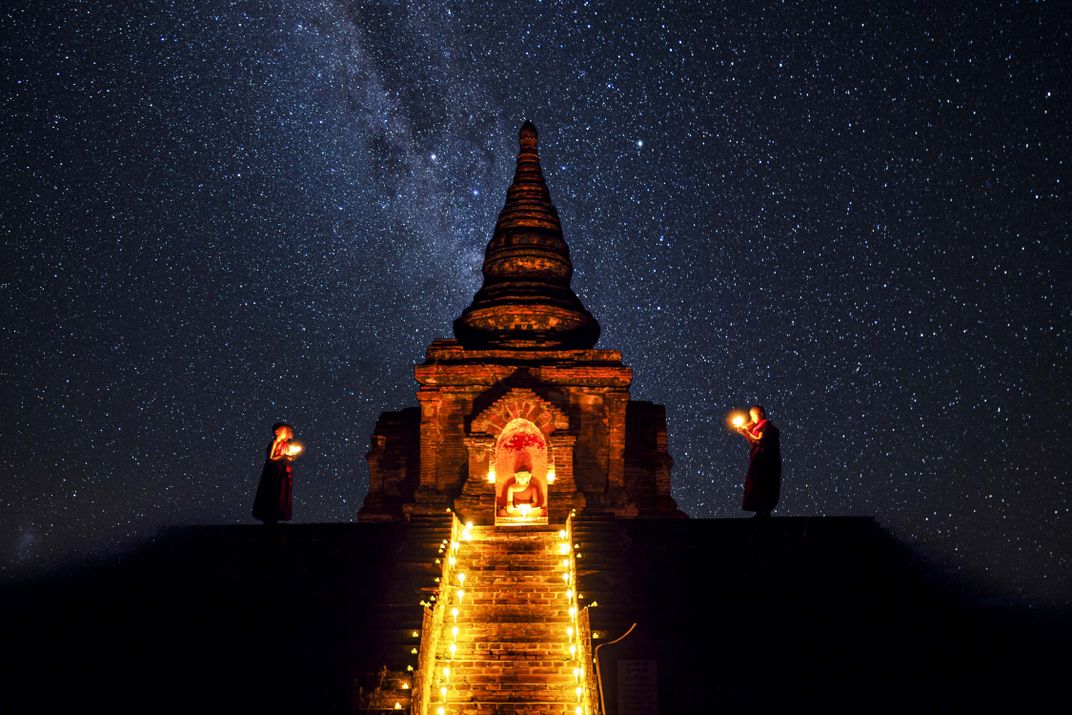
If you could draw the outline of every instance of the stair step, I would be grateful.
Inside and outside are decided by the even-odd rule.
[[[513,703],[475,702],[452,706],[450,712],[454,715],[574,715],[575,711],[573,706],[569,704],[553,703]]]
[[[533,653],[524,654],[514,661],[508,662],[490,662],[483,658],[477,659],[468,657],[463,653],[459,652],[458,656],[453,660],[438,658],[435,663],[437,678],[442,672],[444,667],[450,667],[453,676],[456,668],[462,672],[500,668],[559,668],[568,669],[572,674],[572,669],[579,666],[579,662],[570,660],[563,656],[543,656]]]
[[[484,640],[526,640],[541,639],[550,642],[557,642],[566,636],[566,629],[569,624],[548,623],[542,621],[525,624],[510,624],[483,622],[476,622],[469,624],[459,623],[459,642],[471,641],[475,639]]]

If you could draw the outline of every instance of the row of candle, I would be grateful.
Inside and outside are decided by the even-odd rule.
[[[567,628],[567,636],[569,659],[573,662],[574,688],[573,693],[576,697],[575,715],[589,715],[589,709],[584,697],[585,691],[585,676],[583,659],[578,659],[583,653],[581,634],[577,625],[578,609],[578,596],[576,590],[576,573],[574,551],[578,546],[573,544],[570,531],[565,528],[559,532],[558,551],[563,558],[560,564],[563,569],[562,577],[566,589],[564,594],[567,604],[570,624]]]
[[[452,540],[448,544],[444,543],[442,550],[449,550],[447,557],[447,567],[443,572],[455,581],[450,611],[450,633],[451,639],[447,649],[449,653],[449,662],[453,663],[458,651],[458,639],[460,632],[458,620],[464,606],[465,592],[465,586],[467,574],[463,572],[453,573],[457,565],[461,543],[471,541],[474,526],[472,522],[467,522],[460,532],[455,528]],[[448,699],[451,674],[451,669],[449,665],[442,666],[439,692],[442,703],[447,703]],[[436,715],[446,715],[446,705],[438,705],[436,711]]]

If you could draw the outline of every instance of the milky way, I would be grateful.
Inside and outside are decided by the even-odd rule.
[[[291,420],[309,449],[296,470],[295,519],[352,521],[367,488],[367,438],[380,411],[415,404],[412,366],[468,303],[480,283],[481,258],[512,173],[518,127],[527,118],[538,125],[544,170],[572,252],[575,290],[603,327],[599,347],[621,349],[635,373],[632,395],[667,405],[676,499],[694,517],[737,517],[747,448],[722,425],[727,410],[760,400],[782,432],[786,479],[778,515],[871,514],[900,538],[1002,597],[1049,603],[1072,598],[1072,391],[1070,385],[1069,105],[1067,12],[1047,2],[995,10],[758,7],[646,3],[345,3],[341,2],[123,3],[6,3],[1,16],[3,173],[0,404],[4,570],[21,573],[111,551],[169,523],[246,523],[271,422]]]

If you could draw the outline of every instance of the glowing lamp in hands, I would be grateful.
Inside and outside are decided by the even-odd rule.
[[[747,418],[743,412],[732,412],[728,417],[728,421],[732,428],[738,430],[744,427]]]
[[[304,450],[304,446],[302,443],[295,440],[291,440],[286,447],[286,454],[290,457],[297,457],[302,454]]]

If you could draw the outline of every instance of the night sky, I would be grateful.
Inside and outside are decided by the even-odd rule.
[[[1057,3],[1016,3],[979,10],[948,2],[866,9],[859,2],[811,7],[659,3],[161,2],[6,2],[0,13],[2,160],[0,298],[1,565],[6,574],[38,573],[135,544],[164,524],[247,523],[271,423],[290,420],[309,451],[296,465],[295,522],[353,521],[367,488],[368,439],[379,412],[416,404],[412,368],[434,337],[451,337],[451,325],[480,285],[480,264],[513,172],[519,125],[529,118],[539,127],[542,164],[572,252],[575,290],[603,327],[598,347],[621,349],[635,376],[632,396],[667,405],[676,500],[692,517],[738,517],[747,447],[723,426],[726,411],[761,401],[782,432],[785,473],[778,515],[872,515],[900,538],[1002,598],[1045,604],[1072,601],[1072,431],[1070,241],[1069,13]]]

